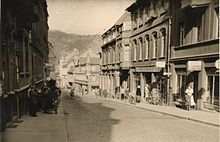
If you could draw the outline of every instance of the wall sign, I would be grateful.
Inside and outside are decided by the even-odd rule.
[[[165,66],[166,62],[164,61],[156,61],[156,67],[165,68]]]
[[[201,71],[202,67],[202,61],[188,61],[187,64],[187,70],[190,71]]]

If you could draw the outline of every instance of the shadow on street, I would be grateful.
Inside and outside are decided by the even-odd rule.
[[[88,99],[85,97],[74,96],[72,99],[69,95],[64,95],[63,97],[64,111],[69,142],[109,142],[111,141],[112,129],[113,126],[119,123],[119,120],[111,118],[110,116],[112,111],[114,111],[114,109],[105,106],[96,99]]]

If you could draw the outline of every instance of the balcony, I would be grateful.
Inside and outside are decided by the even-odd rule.
[[[181,9],[184,9],[188,7],[193,8],[201,7],[206,6],[206,5],[211,3],[211,0],[181,0]]]

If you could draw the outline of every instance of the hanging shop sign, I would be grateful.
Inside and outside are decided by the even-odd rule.
[[[190,71],[201,71],[202,67],[202,61],[188,61],[187,64],[187,70]]]
[[[220,69],[220,60],[219,59],[215,61],[215,67],[218,69]]]
[[[166,62],[164,61],[156,61],[156,67],[165,68]]]

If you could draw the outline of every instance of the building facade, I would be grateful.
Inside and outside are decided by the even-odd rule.
[[[39,85],[43,82],[46,75],[44,65],[48,60],[48,37],[47,33],[48,29],[47,19],[48,15],[47,10],[47,4],[45,0],[40,1],[28,0],[3,0],[1,4],[1,44],[0,48],[1,54],[0,64],[1,68],[0,76],[1,80],[0,86],[1,86],[0,92],[1,102],[1,109],[0,113],[1,117],[1,130],[5,130],[6,124],[17,118],[19,118],[23,115],[28,111],[27,92],[30,84],[34,82]]]
[[[56,68],[57,72],[59,72],[59,74],[57,74],[57,76],[58,82],[61,88],[70,88],[72,84],[73,82],[74,84],[74,75],[72,71],[75,67],[75,61],[78,57],[79,56],[79,52],[75,47],[73,52],[68,54],[69,55],[62,55],[62,56],[59,63],[59,67]]]
[[[163,72],[169,72],[168,64],[169,58],[170,36],[170,16],[171,2],[168,0],[138,0],[126,9],[131,13],[132,25],[132,30],[130,40],[131,57],[130,80],[130,89],[134,94],[138,85],[140,85],[142,99],[145,94],[144,90],[145,86],[149,86],[154,83],[163,96],[166,102],[169,100],[169,77],[165,76]]]
[[[103,44],[101,48],[102,49],[101,54],[101,72],[100,89],[108,94],[108,96],[112,96],[115,97],[115,94],[118,93],[120,94],[120,90],[124,89],[129,88],[129,79],[130,57],[130,53],[129,40],[131,29],[131,18],[129,13],[125,12],[116,23],[101,36],[103,40]]]
[[[72,68],[70,72],[72,72],[74,76],[74,84],[76,88],[76,90],[80,91],[80,93],[85,94],[93,94],[98,91],[100,78],[100,56],[99,54],[94,52],[90,47],[88,50],[81,53],[76,59],[74,68]]]
[[[172,93],[176,99],[184,99],[184,96],[186,88],[190,83],[193,85],[193,90],[194,101],[197,103],[196,108],[200,109],[207,108],[219,110],[219,44],[219,0],[206,0],[200,1],[192,0],[186,1],[182,0],[175,3],[175,6],[172,17],[173,18],[172,31],[173,36],[172,43],[171,57],[172,77],[171,83],[172,89]]]

